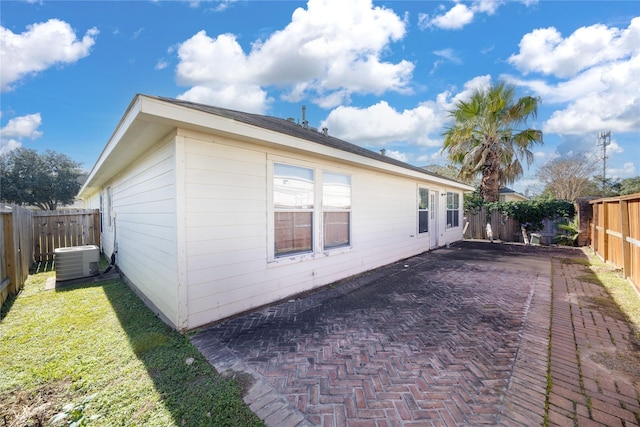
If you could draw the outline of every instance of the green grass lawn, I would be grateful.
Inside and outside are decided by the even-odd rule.
[[[3,306],[0,321],[0,426],[32,426],[49,425],[51,418],[67,404],[81,405],[84,399],[95,394],[81,412],[87,418],[98,417],[88,425],[103,426],[259,426],[263,424],[245,405],[241,397],[241,385],[218,374],[189,342],[188,338],[174,331],[157,318],[121,280],[74,286],[55,290],[44,290],[46,280],[54,272],[41,272],[30,276],[22,292]]]

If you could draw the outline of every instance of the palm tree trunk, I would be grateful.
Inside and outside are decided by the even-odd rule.
[[[480,194],[485,202],[493,202],[499,200],[499,161],[497,153],[490,152],[487,156],[485,166],[482,171]]]

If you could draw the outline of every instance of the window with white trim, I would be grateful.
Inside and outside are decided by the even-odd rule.
[[[275,256],[281,256],[309,252],[313,251],[313,223],[314,201],[314,169],[281,164],[274,164],[273,183],[274,223],[274,232]]]
[[[347,175],[330,172],[323,172],[322,192],[323,224],[323,249],[326,250],[350,245],[351,192],[351,177]]]
[[[459,193],[448,192],[446,193],[447,201],[447,228],[453,228],[459,226]]]
[[[427,233],[429,230],[429,190],[425,188],[418,188],[418,233]]]
[[[273,227],[272,259],[294,256],[311,255],[316,253],[351,246],[351,179],[349,175],[323,170],[319,168],[278,163],[273,163]]]

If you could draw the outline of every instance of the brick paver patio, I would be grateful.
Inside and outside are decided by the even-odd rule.
[[[462,241],[457,245],[416,256],[298,298],[220,323],[192,337],[192,341],[219,371],[248,373],[254,381],[244,400],[270,426],[373,426],[552,425],[583,426],[598,425],[621,426],[639,425],[640,413],[638,373],[621,362],[637,355],[630,328],[624,320],[602,304],[608,297],[602,286],[582,281],[585,266],[564,262],[557,256],[582,257],[581,251]]]

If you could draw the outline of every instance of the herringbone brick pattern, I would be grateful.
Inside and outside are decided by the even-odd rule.
[[[602,285],[589,279],[588,271],[582,265],[555,259],[553,263],[553,310],[551,331],[549,413],[549,425],[566,425],[570,422],[578,426],[631,426],[640,424],[640,347],[624,317],[612,301]]]
[[[190,339],[219,371],[246,372],[256,381],[244,399],[269,427],[346,426],[350,427],[499,425],[504,427],[553,426],[640,426],[640,343],[602,285],[593,280],[584,266],[570,260],[585,257],[581,250],[510,245],[465,241],[449,249],[437,250],[357,276],[302,297],[268,307],[211,327]]]
[[[433,257],[416,257],[384,280],[374,280],[366,286],[352,285],[268,308],[209,329],[203,333],[228,347],[291,402],[312,424],[329,426],[496,425],[520,341],[519,335],[536,275],[528,272],[515,277],[512,272],[485,266],[451,262],[446,266],[436,262],[431,269],[428,264]]]

